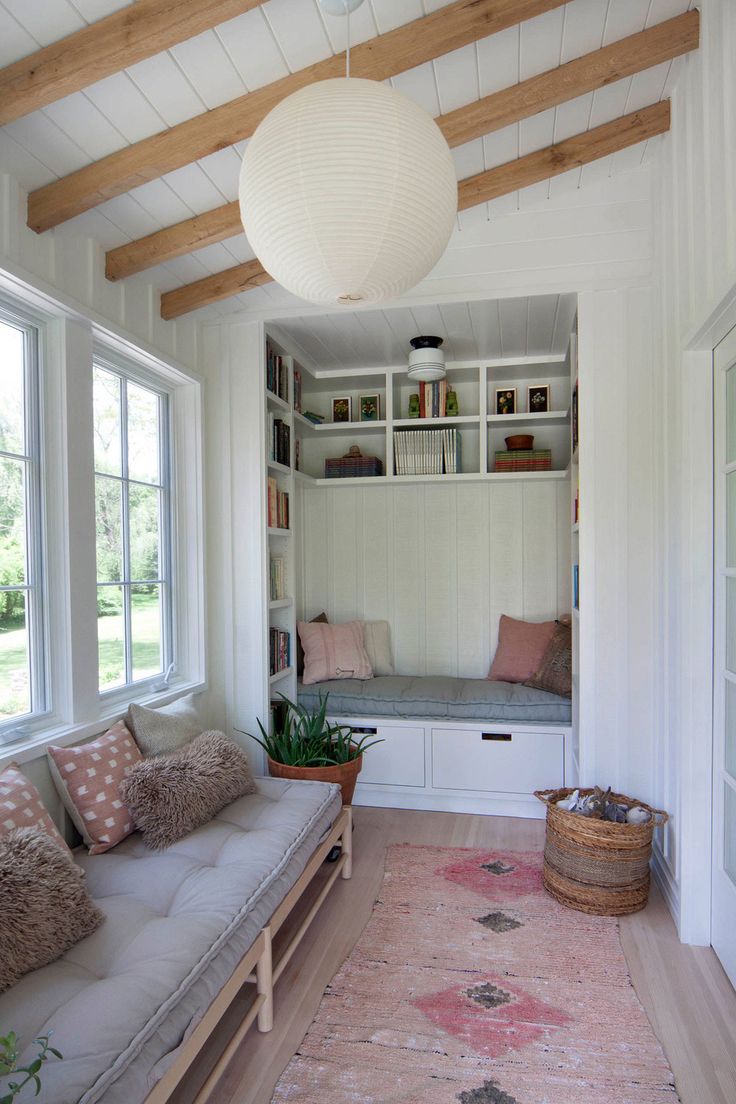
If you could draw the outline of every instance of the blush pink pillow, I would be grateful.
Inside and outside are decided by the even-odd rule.
[[[305,685],[336,679],[346,679],[353,678],[365,680],[374,677],[370,661],[364,647],[363,628],[361,621],[352,621],[344,624],[326,624],[311,622],[298,622],[298,630],[305,655],[303,681]]]
[[[120,786],[133,766],[142,760],[141,754],[125,724],[121,720],[103,735],[88,743],[69,747],[49,746],[48,752],[51,774],[67,811],[82,837],[91,854],[100,854],[112,848],[134,831],[135,825],[129,810],[121,798]]]
[[[37,789],[15,765],[11,765],[0,773],[0,836],[4,836],[14,829],[23,828],[40,828],[66,850],[67,846],[54,824],[44,805]]]
[[[499,637],[497,650],[488,675],[488,680],[522,683],[532,678],[540,667],[547,648],[555,632],[557,621],[527,622],[502,615],[499,624]]]

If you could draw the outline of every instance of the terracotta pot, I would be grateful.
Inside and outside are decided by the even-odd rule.
[[[285,765],[268,758],[269,774],[273,777],[301,780],[322,781],[338,783],[341,787],[343,805],[350,805],[353,797],[358,774],[362,768],[362,754],[359,757],[343,764],[325,766],[321,767],[305,767]]]
[[[505,443],[509,451],[518,450],[528,450],[533,449],[534,435],[517,434],[505,437]]]

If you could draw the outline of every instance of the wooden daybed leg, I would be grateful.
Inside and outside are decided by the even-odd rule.
[[[257,1022],[258,1030],[263,1033],[271,1031],[273,1024],[273,989],[272,936],[270,927],[265,927],[263,931],[264,939],[264,949],[256,965],[257,993],[264,995],[264,1001],[258,1013]]]
[[[342,852],[345,857],[345,861],[342,870],[341,877],[346,880],[351,878],[352,874],[352,858],[353,846],[352,831],[353,827],[352,820],[352,806],[345,806],[344,810],[347,814],[347,822],[341,837]]]

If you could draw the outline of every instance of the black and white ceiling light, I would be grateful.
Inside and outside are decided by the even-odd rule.
[[[457,180],[453,161],[447,142],[432,117],[413,101],[383,83],[350,76],[349,15],[363,0],[318,0],[326,14],[348,16],[347,76],[311,83],[284,99],[263,119],[248,143],[242,163],[239,191],[241,217],[253,249],[266,270],[280,284],[305,300],[328,305],[378,302],[397,296],[418,283],[434,266],[446,248],[457,214]]]

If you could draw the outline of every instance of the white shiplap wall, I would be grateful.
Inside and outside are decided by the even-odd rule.
[[[732,0],[702,0],[701,47],[684,61],[672,96],[673,115],[671,139],[661,145],[654,162],[654,184],[658,200],[654,222],[657,300],[655,368],[657,393],[662,397],[659,417],[652,422],[656,441],[656,556],[661,567],[655,597],[657,639],[663,640],[655,675],[661,708],[657,717],[653,763],[655,800],[674,814],[658,857],[683,939],[696,942],[710,941],[709,796],[711,609],[710,603],[711,487],[710,367],[707,355],[694,364],[686,349],[695,347],[692,337],[736,287],[736,5]]]
[[[500,614],[536,620],[551,618],[570,611],[569,481],[546,482],[414,484],[397,487],[304,487],[300,493],[298,532],[299,615],[308,619],[324,610],[331,621],[384,619],[390,621],[396,673],[485,677],[496,648]]]

